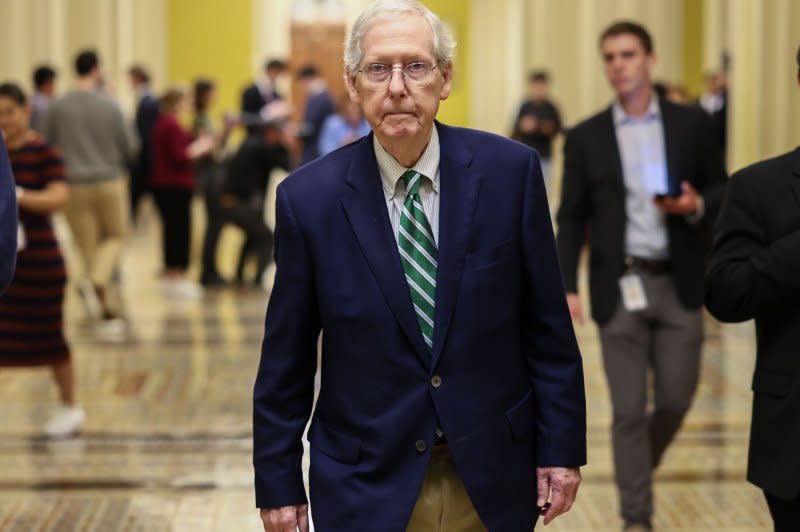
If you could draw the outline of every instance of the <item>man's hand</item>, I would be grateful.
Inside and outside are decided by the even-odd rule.
[[[573,321],[574,322],[582,326],[585,324],[582,306],[580,299],[577,293],[567,293],[566,296],[570,314]]]
[[[687,181],[681,183],[682,194],[677,197],[654,198],[654,202],[661,211],[668,214],[685,216],[697,213],[700,206],[700,198],[697,192]]]
[[[309,532],[308,504],[303,504],[272,509],[264,508],[260,510],[260,514],[264,527],[265,532],[296,532],[298,528],[302,532]]]
[[[537,471],[537,489],[538,493],[537,506],[543,509],[544,525],[547,525],[560,515],[569,511],[575,500],[581,479],[579,468],[547,467],[539,467]],[[545,508],[549,496],[550,502],[549,507]]]
[[[537,121],[534,116],[526,115],[521,117],[519,122],[518,127],[521,132],[525,134],[530,134],[534,133],[537,127]]]

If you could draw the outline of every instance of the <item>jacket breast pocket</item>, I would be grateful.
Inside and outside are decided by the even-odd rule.
[[[497,246],[486,248],[480,248],[471,252],[465,257],[464,270],[469,271],[484,270],[512,258],[519,253],[519,246],[516,239],[513,239]]]
[[[330,428],[318,419],[315,419],[309,429],[308,437],[311,447],[321,452],[327,456],[341,463],[354,465],[360,462],[362,443],[358,438],[352,437]]]

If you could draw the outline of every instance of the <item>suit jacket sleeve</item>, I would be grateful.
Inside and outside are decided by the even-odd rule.
[[[525,267],[523,307],[523,345],[527,358],[531,383],[536,399],[537,458],[539,466],[577,467],[586,463],[586,422],[584,382],[581,357],[575,336],[563,288],[544,184],[537,156],[532,153],[527,177],[523,211],[523,263]]]
[[[738,322],[773,314],[791,305],[796,305],[800,287],[800,230],[770,242],[767,235],[764,220],[766,205],[760,204],[755,182],[738,175],[731,179],[716,227],[706,291],[706,305],[710,312],[720,320]]]
[[[564,149],[564,165],[561,202],[557,215],[558,227],[558,235],[557,242],[565,288],[568,293],[577,293],[577,272],[580,253],[586,239],[586,227],[590,208],[583,156],[580,139],[574,130],[567,134]]]
[[[711,118],[702,112],[701,134],[699,136],[700,142],[698,146],[700,151],[698,158],[702,163],[702,187],[698,190],[703,197],[704,205],[704,217],[711,225],[715,221],[722,203],[727,180],[727,173],[725,169],[721,148],[713,131],[714,126]]]
[[[276,276],[266,315],[265,333],[260,364],[254,390],[254,454],[256,503],[259,508],[274,508],[306,502],[301,463],[303,454],[302,435],[312,409],[320,321],[314,288],[313,268],[310,253],[292,209],[290,200],[284,186],[280,186],[277,193],[276,206]]]
[[[0,134],[0,295],[4,292],[13,277],[17,251],[17,209],[14,182],[6,149],[2,136]]]

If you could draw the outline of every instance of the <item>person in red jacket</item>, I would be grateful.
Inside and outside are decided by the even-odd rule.
[[[194,299],[202,294],[200,286],[186,278],[191,238],[191,201],[196,181],[193,161],[209,153],[213,148],[214,142],[211,137],[202,136],[196,139],[179,124],[178,116],[188,108],[188,101],[185,92],[175,87],[166,91],[160,100],[161,113],[153,129],[153,170],[150,183],[154,198],[162,219],[163,251],[165,265],[164,276],[164,290],[166,295]]]

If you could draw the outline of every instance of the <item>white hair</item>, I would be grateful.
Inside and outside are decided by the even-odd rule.
[[[344,59],[346,71],[351,74],[357,70],[363,58],[363,51],[361,47],[361,41],[366,33],[374,23],[380,19],[398,15],[406,15],[410,14],[423,16],[431,27],[433,35],[433,47],[432,52],[437,65],[445,65],[452,62],[456,44],[451,33],[436,14],[417,0],[376,0],[359,15],[345,43],[345,54]]]

